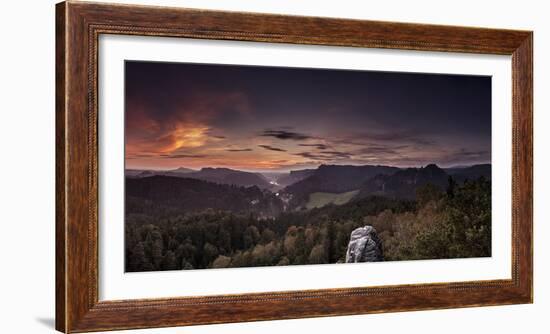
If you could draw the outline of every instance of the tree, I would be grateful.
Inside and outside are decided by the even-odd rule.
[[[423,230],[417,234],[415,240],[413,248],[411,250],[413,259],[439,259],[452,257],[449,251],[451,233],[450,226],[444,222],[441,222],[428,229]]]
[[[432,184],[429,183],[417,188],[416,193],[416,199],[419,207],[421,207],[425,206],[428,202],[432,201],[436,201],[440,198],[442,193],[440,189],[436,186]]]
[[[161,268],[163,270],[175,270],[179,269],[174,252],[169,250],[170,251],[167,251],[163,258]]]
[[[305,236],[305,232],[303,227],[300,227],[297,229],[295,245],[296,253],[293,264],[305,264],[307,261],[309,253],[306,247]]]
[[[218,240],[217,244],[220,251],[226,253],[230,253],[232,248],[231,245],[231,236],[229,232],[222,225],[219,229],[218,236]]]
[[[331,221],[327,224],[327,234],[325,240],[325,245],[327,256],[328,262],[330,263],[334,263],[338,260],[336,256],[338,249],[336,233],[334,223],[335,222]]]
[[[202,260],[203,267],[208,267],[208,266],[218,255],[218,251],[217,247],[207,242],[203,247]]]
[[[296,249],[296,236],[290,235],[289,236],[288,232],[284,239],[283,244],[283,248],[284,252],[283,252],[289,260],[291,260],[295,258],[297,254]]]
[[[274,232],[268,228],[266,228],[262,231],[261,236],[261,242],[262,244],[266,244],[270,242],[276,238],[276,236]]]
[[[314,247],[317,237],[317,230],[315,227],[311,226],[307,226],[304,233],[305,241],[304,239],[304,244],[306,248],[310,249]]]
[[[257,244],[258,240],[259,242],[260,235],[257,227],[253,225],[249,226],[248,226],[244,232],[243,238],[244,248],[247,249],[252,247]]]
[[[245,267],[250,265],[249,258],[245,253],[247,252],[238,251],[232,256],[231,267]]]
[[[279,266],[285,266],[290,264],[290,260],[285,256],[280,259],[280,261],[276,264]]]
[[[324,246],[319,244],[319,245],[314,246],[309,255],[308,262],[308,263],[312,264],[316,264],[327,263],[327,257],[326,250]]]
[[[227,256],[221,255],[220,255],[213,261],[212,266],[212,268],[226,268],[230,266],[231,262],[231,258]]]
[[[452,244],[450,247],[452,257],[475,257],[490,256],[491,252],[491,184],[483,177],[474,181],[466,181],[461,187],[457,188],[453,197],[448,203],[449,209],[449,218],[448,222],[452,230]]]
[[[151,261],[154,269],[158,270],[161,268],[161,264],[163,259],[163,252],[164,248],[162,236],[159,230],[156,226],[151,226],[147,234],[145,242],[145,248],[146,252],[149,251]]]
[[[196,264],[197,253],[197,249],[192,243],[191,239],[187,238],[177,249],[175,254],[177,259],[183,263],[186,262],[190,263],[192,265]]]
[[[181,265],[182,269],[187,270],[194,269],[192,264],[187,261],[184,259],[183,258]]]
[[[252,250],[251,255],[252,253],[253,264],[257,266],[271,265],[271,258],[270,258],[265,246],[260,244],[257,244]]]
[[[138,242],[132,250],[129,263],[129,271],[150,271],[154,269],[150,261],[147,259],[144,246],[142,242]]]
[[[457,184],[453,177],[449,175],[448,180],[448,184],[446,192],[448,197],[451,198],[455,197],[454,196],[454,192]]]
[[[462,185],[453,189],[452,196],[448,196],[441,210],[445,213],[437,222],[424,225],[418,232],[415,238],[412,257],[417,258],[457,258],[490,256],[491,252],[491,185],[487,180],[481,178],[475,181],[467,181]]]

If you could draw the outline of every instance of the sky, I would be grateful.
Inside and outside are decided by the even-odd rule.
[[[445,167],[491,162],[491,77],[476,76],[298,68],[228,65],[127,61],[125,65],[125,157],[127,169],[161,169],[219,167],[253,171],[285,171],[316,167],[322,164],[355,165],[389,165],[401,167],[418,167],[433,163]]]

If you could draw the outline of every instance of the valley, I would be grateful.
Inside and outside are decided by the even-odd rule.
[[[222,168],[204,168],[197,170],[182,168],[162,171],[144,170],[126,170],[126,251],[128,271],[169,270],[295,264],[334,263],[344,262],[346,249],[350,234],[355,228],[367,225],[374,227],[383,243],[385,261],[442,258],[490,256],[490,186],[491,168],[489,164],[445,169],[431,164],[420,168],[400,168],[388,166],[358,166],[322,165],[315,169],[310,169],[266,174]],[[464,224],[464,216],[471,217]]]
[[[352,191],[341,193],[337,193],[315,192],[310,194],[308,202],[305,205],[305,209],[321,208],[322,207],[330,204],[337,205],[341,205],[346,203],[351,200],[358,194],[359,190],[352,190]]]

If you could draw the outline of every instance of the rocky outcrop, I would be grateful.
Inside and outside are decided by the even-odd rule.
[[[371,262],[384,261],[383,252],[382,241],[380,240],[374,227],[367,225],[368,226],[360,227],[352,231],[346,254],[346,263]]]

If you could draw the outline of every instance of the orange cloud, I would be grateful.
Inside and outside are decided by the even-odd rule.
[[[161,153],[170,153],[182,148],[193,148],[203,146],[206,142],[208,138],[207,133],[209,131],[209,127],[201,125],[198,126],[194,125],[180,125],[172,132],[163,138],[159,138],[158,142],[163,143],[167,142],[167,144],[159,147],[158,150]]]
[[[129,156],[144,155],[150,154],[152,158],[157,155],[176,153],[181,150],[202,147],[212,143],[224,141],[225,137],[218,133],[211,123],[227,114],[234,114],[242,116],[250,114],[251,110],[247,96],[239,92],[195,92],[191,94],[173,95],[171,103],[166,103],[164,99],[149,100],[139,97],[127,101],[126,110],[126,151]]]
[[[126,147],[128,154],[138,154],[142,153],[159,154],[168,154],[184,148],[194,148],[204,146],[209,139],[208,132],[211,129],[207,126],[202,124],[178,124],[174,129],[159,133],[154,137],[150,136],[146,136],[143,138],[135,137],[127,138]]]

